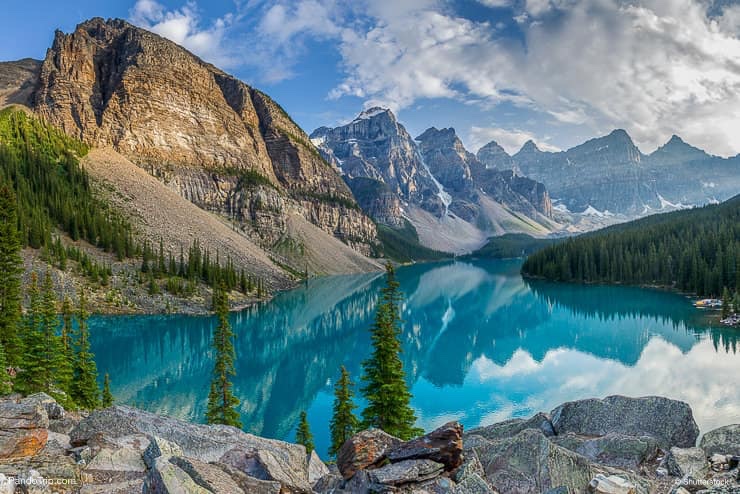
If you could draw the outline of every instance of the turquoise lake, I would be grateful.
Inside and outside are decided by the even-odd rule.
[[[659,394],[689,402],[702,432],[740,420],[740,357],[735,352],[740,331],[714,326],[680,294],[629,287],[571,285],[524,281],[519,274],[519,261],[473,261],[414,265],[399,269],[398,276],[406,298],[403,308],[403,359],[420,427],[430,430],[454,418],[470,428],[553,408],[564,401],[617,394],[636,396]],[[278,295],[273,301],[232,315],[237,355],[235,390],[240,399],[244,430],[271,438],[292,440],[300,412],[306,409],[319,454],[326,458],[334,383],[343,364],[359,383],[362,362],[369,354],[369,332],[383,277],[376,273],[313,279],[297,289]],[[116,402],[195,421],[203,421],[212,366],[211,337],[213,317],[177,316],[101,316],[91,319],[92,344],[100,373],[110,372]]]

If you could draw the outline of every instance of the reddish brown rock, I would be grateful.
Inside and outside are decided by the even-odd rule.
[[[402,444],[401,440],[390,435],[378,429],[371,429],[360,432],[345,442],[337,454],[337,465],[342,476],[346,479],[351,478],[357,471],[376,466],[385,459],[386,452],[392,448]]]
[[[387,451],[385,456],[393,463],[413,459],[427,459],[444,465],[447,472],[453,470],[462,464],[463,438],[463,426],[458,422],[450,422],[426,435],[393,447]]]
[[[46,444],[48,437],[47,429],[49,422],[45,409],[37,403],[25,402],[1,401],[0,406],[0,458],[4,459],[31,456],[37,454]]]

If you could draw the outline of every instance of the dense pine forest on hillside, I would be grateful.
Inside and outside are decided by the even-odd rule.
[[[722,204],[648,217],[634,222],[611,227],[548,247],[530,256],[523,265],[522,273],[527,276],[570,282],[621,283],[643,285],[660,285],[703,296],[721,296],[725,290],[740,291],[740,195]]]
[[[19,227],[23,244],[34,248],[52,247],[52,233],[57,227],[67,232],[73,240],[83,239],[107,251],[115,253],[120,259],[134,255],[134,244],[130,226],[101,201],[94,197],[87,175],[79,165],[79,158],[87,153],[87,147],[82,143],[27,115],[22,111],[9,108],[0,112],[0,182],[12,184],[18,201]]]

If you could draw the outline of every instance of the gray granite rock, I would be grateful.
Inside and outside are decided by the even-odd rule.
[[[96,411],[81,421],[70,434],[72,444],[85,444],[94,437],[101,436],[110,440],[137,433],[163,439],[170,445],[158,444],[157,448],[177,446],[182,453],[177,455],[194,459],[206,463],[220,461],[261,480],[273,480],[281,482],[286,489],[292,489],[298,492],[311,492],[308,480],[308,463],[304,446],[258,437],[229,426],[193,424],[181,420],[165,417],[124,406],[114,406],[106,409]],[[155,464],[161,463],[153,447],[144,457],[155,458]],[[172,468],[165,466],[165,472],[173,472]]]
[[[391,463],[379,468],[368,471],[371,482],[388,485],[398,485],[410,483],[417,483],[434,478],[441,474],[444,469],[444,465],[430,460],[405,460],[395,463]]]
[[[672,447],[664,459],[665,467],[670,475],[681,478],[688,476],[699,479],[703,479],[709,473],[709,464],[704,450],[698,447],[688,448],[684,448]]]
[[[650,436],[656,439],[660,448],[667,449],[674,446],[683,447],[695,447],[699,431],[690,408],[686,403],[657,396],[634,398],[619,396],[611,396],[604,399],[591,399],[569,402],[559,406],[550,413],[553,427],[557,434],[573,433],[586,436],[604,436],[610,433],[614,433],[631,436]]]
[[[715,453],[734,455],[740,455],[740,424],[734,424],[718,428],[708,432],[703,436],[699,446],[710,456]]]
[[[465,436],[476,435],[483,437],[490,440],[495,440],[513,436],[526,429],[537,429],[547,436],[553,436],[555,432],[549,417],[545,414],[540,412],[528,419],[523,419],[517,418],[494,424],[487,426],[476,428],[466,432]]]
[[[571,433],[567,433],[563,435],[550,437],[552,441],[561,446],[584,456],[597,463],[613,467],[634,469],[646,461],[654,459],[658,453],[658,447],[657,440],[649,436],[636,437],[613,433],[596,438],[581,436]]]

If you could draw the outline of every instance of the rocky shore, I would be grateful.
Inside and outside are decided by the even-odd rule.
[[[336,464],[324,464],[316,453],[307,454],[303,446],[258,437],[231,427],[194,424],[120,405],[86,414],[67,412],[48,395],[39,394],[24,398],[13,396],[0,399],[0,493],[195,493],[316,494],[345,493],[576,494],[739,493],[740,425],[731,425],[706,432],[697,447],[699,431],[688,404],[660,397],[629,398],[620,396],[571,402],[527,419],[515,419],[464,432],[460,423],[450,422],[420,438],[404,442],[376,429],[359,432],[340,449]]]

